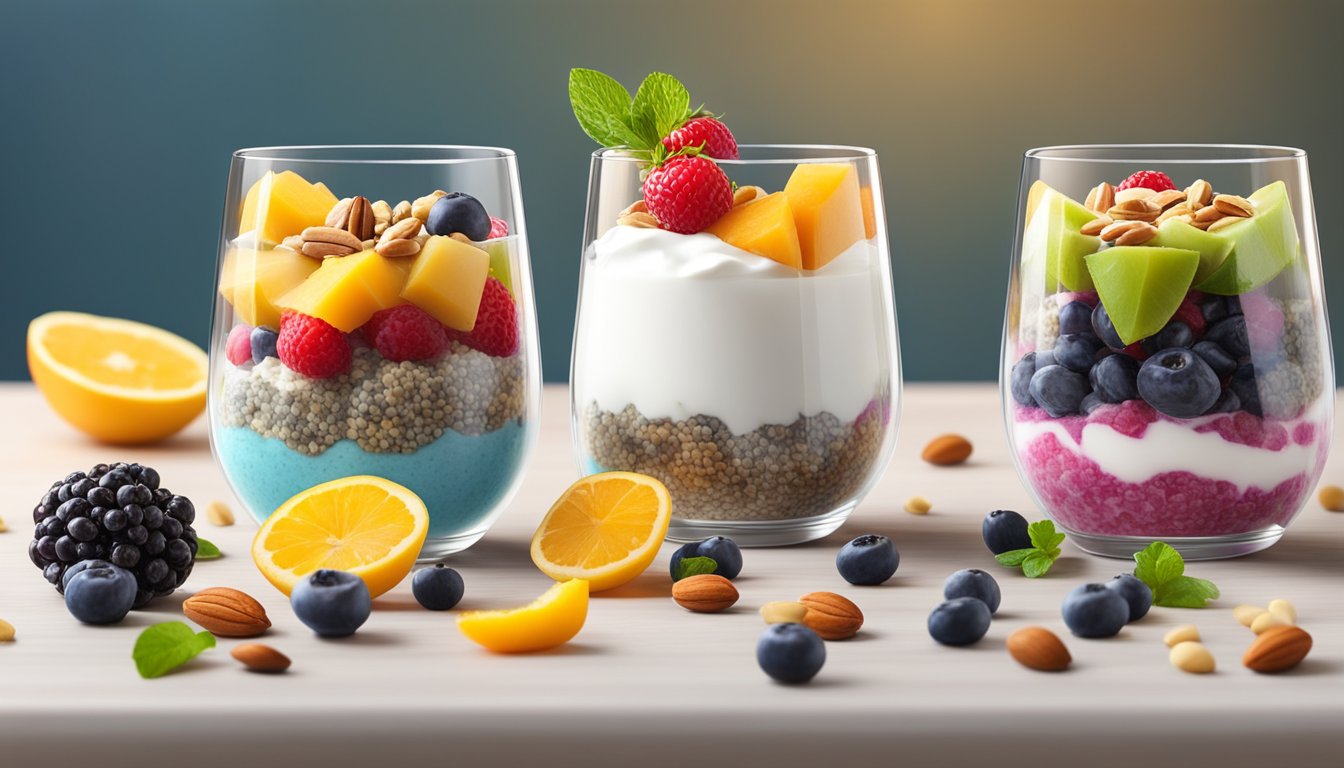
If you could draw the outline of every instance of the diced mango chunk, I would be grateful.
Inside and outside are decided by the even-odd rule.
[[[320,261],[289,250],[260,250],[234,248],[227,252],[221,272],[219,292],[232,307],[240,320],[250,325],[278,328],[281,310],[275,304],[283,295],[298,285],[319,268]]]
[[[790,267],[801,269],[803,265],[798,233],[788,196],[781,191],[735,207],[721,217],[706,230],[730,244],[754,254],[768,258]]]
[[[323,185],[310,183],[292,170],[278,173],[268,172],[250,188],[244,200],[240,217],[240,233],[255,230],[260,242],[279,243],[287,236],[300,234],[306,227],[323,225],[327,215],[339,200]]]
[[[798,164],[785,187],[793,212],[801,247],[803,268],[809,270],[820,269],[864,237],[865,229],[857,172],[853,166],[845,163]]]
[[[386,258],[370,250],[342,257],[325,259],[319,268],[302,283],[281,297],[276,306],[320,318],[343,332],[350,332],[365,324],[375,312],[405,303],[400,296],[406,277],[406,270],[393,259]]]
[[[484,250],[447,236],[432,236],[416,256],[401,296],[433,316],[445,325],[458,331],[469,332],[475,325],[480,302],[490,265],[490,255]]]

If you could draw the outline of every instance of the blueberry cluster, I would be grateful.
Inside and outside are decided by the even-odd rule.
[[[1042,408],[1053,418],[1076,414],[1089,415],[1101,405],[1140,399],[1162,413],[1179,419],[1242,410],[1257,416],[1263,416],[1255,369],[1251,362],[1246,320],[1237,297],[1208,296],[1190,311],[1197,311],[1203,328],[1201,337],[1187,320],[1198,322],[1180,312],[1157,333],[1136,343],[1147,358],[1141,363],[1120,339],[1103,303],[1094,308],[1082,301],[1072,301],[1059,309],[1059,337],[1052,349],[1027,353],[1011,368],[1010,387],[1013,398],[1022,405]]]
[[[929,614],[927,625],[930,636],[943,645],[962,646],[976,643],[986,634],[990,626],[992,615],[996,613],[1001,601],[1001,591],[995,579],[985,571],[978,569],[965,569],[951,574],[944,583],[944,601]]]
[[[197,537],[192,525],[196,513],[190,500],[161,487],[159,475],[154,469],[137,464],[118,463],[113,465],[99,464],[86,473],[77,471],[52,484],[32,513],[35,525],[34,538],[29,545],[29,557],[43,572],[44,577],[64,594],[66,572],[84,560],[103,560],[134,575],[137,583],[133,606],[139,609],[155,597],[167,596],[184,583],[192,570],[197,550]]]
[[[1061,608],[1064,621],[1074,635],[1086,638],[1102,638],[1115,636],[1128,623],[1141,619],[1148,613],[1153,601],[1153,593],[1146,584],[1131,574],[1119,574],[1109,582],[1085,584],[1074,589],[1066,596]]]

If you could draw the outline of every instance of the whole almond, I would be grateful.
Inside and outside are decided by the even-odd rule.
[[[361,241],[372,238],[376,221],[372,209],[372,203],[364,196],[355,196],[352,201],[349,209],[348,218],[345,228],[349,233]]]
[[[220,587],[214,587],[199,591],[187,598],[182,605],[183,613],[190,619],[214,635],[222,637],[252,637],[264,633],[271,625],[263,606],[250,596],[236,589]]]
[[[1104,212],[1114,220],[1136,220],[1152,222],[1161,214],[1161,208],[1149,200],[1136,198],[1117,203]]]
[[[1258,636],[1243,656],[1243,665],[1259,673],[1276,673],[1295,667],[1307,656],[1312,646],[1312,638],[1307,632],[1296,626],[1279,626],[1267,630]]]
[[[843,640],[855,636],[862,626],[864,619],[862,612],[853,602],[838,594],[830,592],[813,592],[804,595],[797,601],[807,608],[802,623],[825,640]]]
[[[1007,648],[1012,657],[1024,666],[1039,671],[1062,671],[1071,664],[1071,656],[1067,648],[1058,637],[1047,629],[1037,626],[1029,626],[1017,630],[1008,636],[1006,643]]]
[[[1080,229],[1080,234],[1091,236],[1099,235],[1105,228],[1113,223],[1113,220],[1107,216],[1103,215],[1083,225]]]
[[[973,447],[969,440],[960,435],[950,433],[935,437],[925,446],[920,457],[925,461],[940,466],[947,466],[959,464],[966,461],[972,455]]]
[[[296,252],[301,252],[303,244],[303,238],[299,235],[291,235],[284,238],[279,246]]]
[[[704,613],[713,613],[725,610],[737,602],[739,595],[732,582],[722,576],[711,574],[700,574],[679,580],[673,584],[672,595],[675,602],[690,611]]]
[[[252,671],[267,673],[278,673],[287,670],[291,665],[291,660],[286,656],[270,646],[258,643],[243,643],[234,647],[231,651],[231,656]]]
[[[1197,210],[1209,204],[1213,195],[1212,185],[1207,181],[1202,179],[1198,179],[1188,187],[1185,191],[1186,200],[1192,208]]]
[[[1109,183],[1103,182],[1092,189],[1087,196],[1085,202],[1085,207],[1095,212],[1103,213],[1111,208],[1115,203],[1115,194],[1114,187]]]
[[[1132,223],[1136,225],[1119,236],[1115,240],[1116,245],[1123,246],[1140,245],[1147,242],[1157,236],[1158,232],[1156,227],[1147,222],[1137,221]]]
[[[1227,216],[1247,218],[1254,215],[1254,206],[1245,198],[1236,195],[1220,194],[1214,197],[1212,204],[1217,210]]]
[[[352,198],[342,198],[330,211],[325,220],[325,226],[336,228],[343,228],[348,221],[350,208],[353,200]]]

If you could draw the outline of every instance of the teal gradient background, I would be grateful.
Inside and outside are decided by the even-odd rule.
[[[700,0],[663,1],[432,0],[22,0],[4,4],[1,41],[0,220],[5,233],[0,378],[22,379],[25,323],[43,310],[75,309],[147,320],[205,343],[210,319],[218,230],[230,152],[242,146],[296,143],[475,143],[514,147],[519,154],[531,240],[545,372],[549,381],[567,378],[590,144],[570,115],[565,85],[570,66],[601,68],[632,87],[649,70],[671,71],[688,84],[695,100],[723,113],[741,142],[854,143],[877,148],[883,171],[905,374],[908,379],[987,379],[995,377],[1022,152],[1035,145],[1104,142],[1226,142],[1294,145],[1309,151],[1327,277],[1336,278],[1344,236],[1344,65],[1344,2],[1084,2]],[[1329,292],[1337,321],[1344,316],[1344,279],[1334,279]]]

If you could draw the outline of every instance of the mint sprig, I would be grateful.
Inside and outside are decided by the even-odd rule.
[[[717,570],[717,563],[713,558],[700,556],[696,557],[683,558],[678,564],[677,574],[675,582],[695,575],[712,574]]]
[[[172,621],[151,625],[141,632],[135,644],[132,656],[140,675],[147,679],[159,677],[184,664],[204,651],[216,645],[215,637],[208,632],[195,632],[183,622]]]
[[[1164,542],[1156,541],[1134,555],[1136,563],[1134,575],[1150,587],[1153,593],[1153,604],[1158,606],[1184,608],[1204,608],[1209,601],[1220,597],[1220,591],[1211,581],[1184,575],[1184,562],[1180,552]]]
[[[1062,552],[1060,546],[1066,538],[1065,534],[1056,532],[1054,525],[1050,520],[1042,520],[1029,525],[1028,532],[1033,547],[1012,550],[996,555],[996,560],[1002,565],[1013,568],[1020,567],[1027,578],[1036,578],[1047,574]]]
[[[197,542],[198,547],[195,560],[208,560],[220,558],[222,554],[218,547],[210,541],[204,538],[198,537]]]
[[[690,107],[690,96],[685,86],[672,75],[655,71],[646,77],[632,98],[626,88],[613,78],[596,70],[577,68],[570,71],[568,88],[572,109],[583,131],[603,147],[624,147],[657,164],[668,157],[660,139],[679,127],[695,113]],[[681,154],[697,154],[699,149],[687,148]]]

